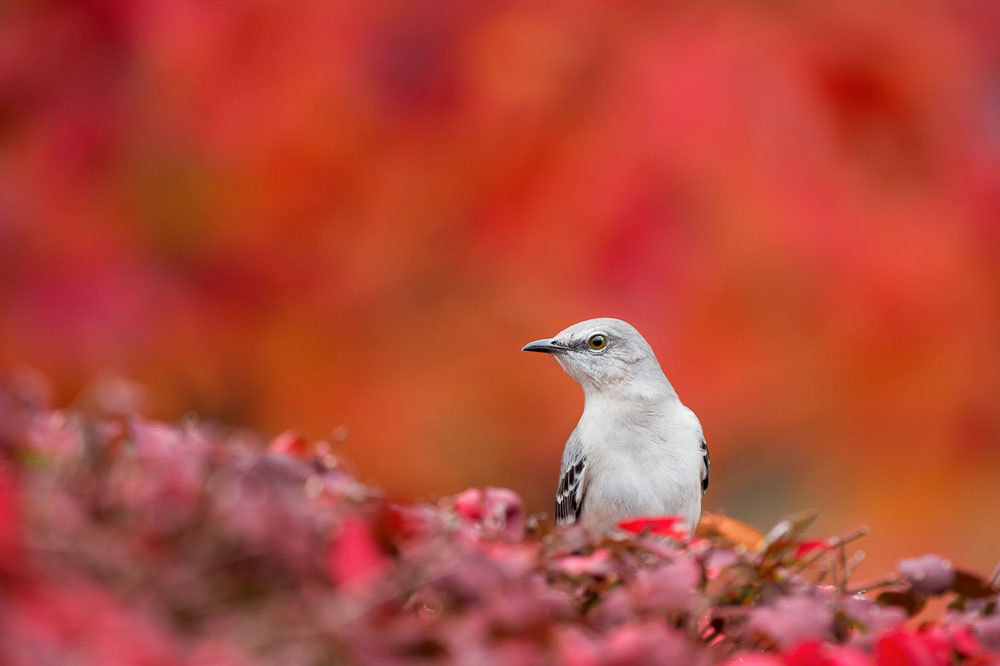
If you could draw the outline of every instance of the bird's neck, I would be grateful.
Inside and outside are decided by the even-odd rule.
[[[584,389],[584,415],[591,414],[619,415],[626,416],[631,413],[662,413],[681,403],[669,383],[665,381],[661,384],[649,385],[635,384],[605,387],[598,389]]]

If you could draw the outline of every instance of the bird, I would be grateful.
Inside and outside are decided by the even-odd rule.
[[[666,377],[650,345],[631,324],[616,318],[597,318],[575,323],[554,336],[528,343],[521,350],[551,354],[584,391],[584,409],[564,447],[556,495],[555,518],[557,525],[579,523],[595,537],[615,533],[619,522],[630,517],[680,515],[690,532],[697,525],[710,476],[710,457],[700,421],[691,409],[684,405]]]

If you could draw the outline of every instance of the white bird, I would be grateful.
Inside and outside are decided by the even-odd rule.
[[[581,523],[591,534],[600,535],[614,531],[620,521],[630,516],[681,515],[692,531],[700,518],[702,498],[709,485],[710,460],[701,425],[694,413],[682,403],[665,376],[649,344],[633,326],[616,318],[597,318],[574,324],[551,338],[534,341],[524,346],[521,351],[552,353],[561,366],[584,390],[584,413],[565,444],[556,498],[556,524]]]

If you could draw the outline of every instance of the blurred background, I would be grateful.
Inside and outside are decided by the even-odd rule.
[[[707,506],[766,528],[784,514],[813,506],[821,511],[818,536],[869,524],[874,532],[863,544],[872,573],[904,555],[934,550],[987,573],[1000,557],[1000,359],[1000,4],[993,2],[744,1],[740,2],[443,0],[430,4],[396,1],[10,0],[0,6],[0,366],[13,373],[33,368],[50,379],[56,404],[70,404],[110,378],[124,377],[145,387],[141,409],[150,416],[175,420],[190,412],[276,434],[291,426],[312,439],[335,435],[363,478],[400,497],[433,497],[484,484],[514,487],[532,510],[550,512],[561,448],[583,405],[579,389],[550,359],[518,352],[520,346],[584,318],[616,315],[644,332],[682,398],[702,419],[714,461]]]

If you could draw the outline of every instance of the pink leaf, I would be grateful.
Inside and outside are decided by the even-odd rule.
[[[974,618],[971,623],[971,629],[974,633],[975,637],[987,647],[992,650],[1000,651],[1000,615],[991,615],[993,616],[979,617]]]
[[[566,556],[556,561],[555,567],[558,571],[570,575],[585,575],[602,576],[611,572],[611,552],[605,548],[596,549],[590,556]]]
[[[514,491],[505,488],[487,487],[485,491],[483,506],[484,523],[492,534],[512,540],[518,540],[523,537],[525,524],[525,514],[522,501]]]
[[[783,666],[784,662],[778,657],[773,655],[751,652],[742,652],[736,654],[724,663],[723,666]]]
[[[747,625],[751,633],[764,635],[781,648],[809,638],[827,638],[831,632],[833,625],[833,612],[822,600],[806,597],[781,597],[769,606],[755,608]]]
[[[684,612],[690,609],[702,574],[700,565],[688,559],[680,559],[676,562],[664,564],[653,570],[642,570],[638,572],[633,588],[637,597],[642,600],[647,607],[662,613]]]
[[[468,522],[477,523],[485,533],[491,536],[514,540],[520,539],[523,535],[525,523],[525,515],[522,501],[515,491],[504,488],[488,487],[484,489],[470,488],[457,495],[454,500],[455,509],[459,516]]]

